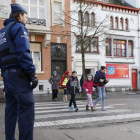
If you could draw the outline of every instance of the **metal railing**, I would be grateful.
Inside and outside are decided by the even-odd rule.
[[[46,20],[44,19],[40,19],[32,18],[28,18],[28,19],[27,23],[30,24],[39,25],[46,26]]]

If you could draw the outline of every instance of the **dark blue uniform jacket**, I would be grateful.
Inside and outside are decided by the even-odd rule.
[[[18,63],[5,66],[2,66],[0,65],[1,68],[5,68],[13,66],[20,67],[20,66],[24,69],[26,73],[30,73],[35,72],[35,66],[34,66],[32,58],[31,59],[30,48],[29,35],[28,31],[24,25],[23,23],[17,23],[13,25],[10,32],[10,36],[14,43],[16,48],[16,52],[18,56]],[[9,18],[4,21],[4,26],[8,25],[10,22],[14,22],[17,20],[13,18]]]

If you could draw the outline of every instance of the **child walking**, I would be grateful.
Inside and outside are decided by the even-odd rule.
[[[62,77],[61,81],[59,85],[61,89],[64,89],[63,101],[69,102],[68,101],[68,97],[67,99],[68,94],[67,96],[68,92],[67,91],[67,86],[66,85],[70,77],[70,72],[69,71],[65,71],[65,72]]]
[[[66,85],[70,95],[71,95],[71,98],[69,103],[69,107],[67,107],[71,110],[73,110],[72,106],[72,102],[73,103],[76,113],[78,110],[78,108],[76,104],[75,98],[75,94],[79,92],[79,90],[80,86],[79,81],[77,77],[77,73],[78,72],[74,71],[73,70],[72,75]]]
[[[83,88],[86,92],[87,97],[87,101],[86,110],[89,110],[89,105],[91,107],[91,111],[95,111],[95,108],[94,110],[93,105],[92,96],[94,83],[93,80],[93,76],[92,75],[88,75],[87,78],[88,79],[84,82],[83,87]]]

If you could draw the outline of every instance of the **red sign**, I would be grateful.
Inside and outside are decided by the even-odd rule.
[[[106,76],[107,78],[112,79],[127,78],[129,78],[129,65],[125,64],[106,64],[106,70],[107,68]]]

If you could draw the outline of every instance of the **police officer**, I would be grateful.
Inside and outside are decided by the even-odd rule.
[[[5,20],[4,23],[4,28],[0,30],[0,67],[2,70],[2,74],[4,83],[5,91],[6,104],[5,111],[5,124],[6,140],[15,140],[14,136],[16,124],[16,123],[18,119],[19,136],[19,140],[33,140],[34,115],[34,106],[33,89],[37,86],[38,82],[35,72],[35,67],[32,60],[30,53],[29,34],[25,26],[27,22],[27,11],[22,7],[18,4],[11,4],[11,11],[10,18]]]

